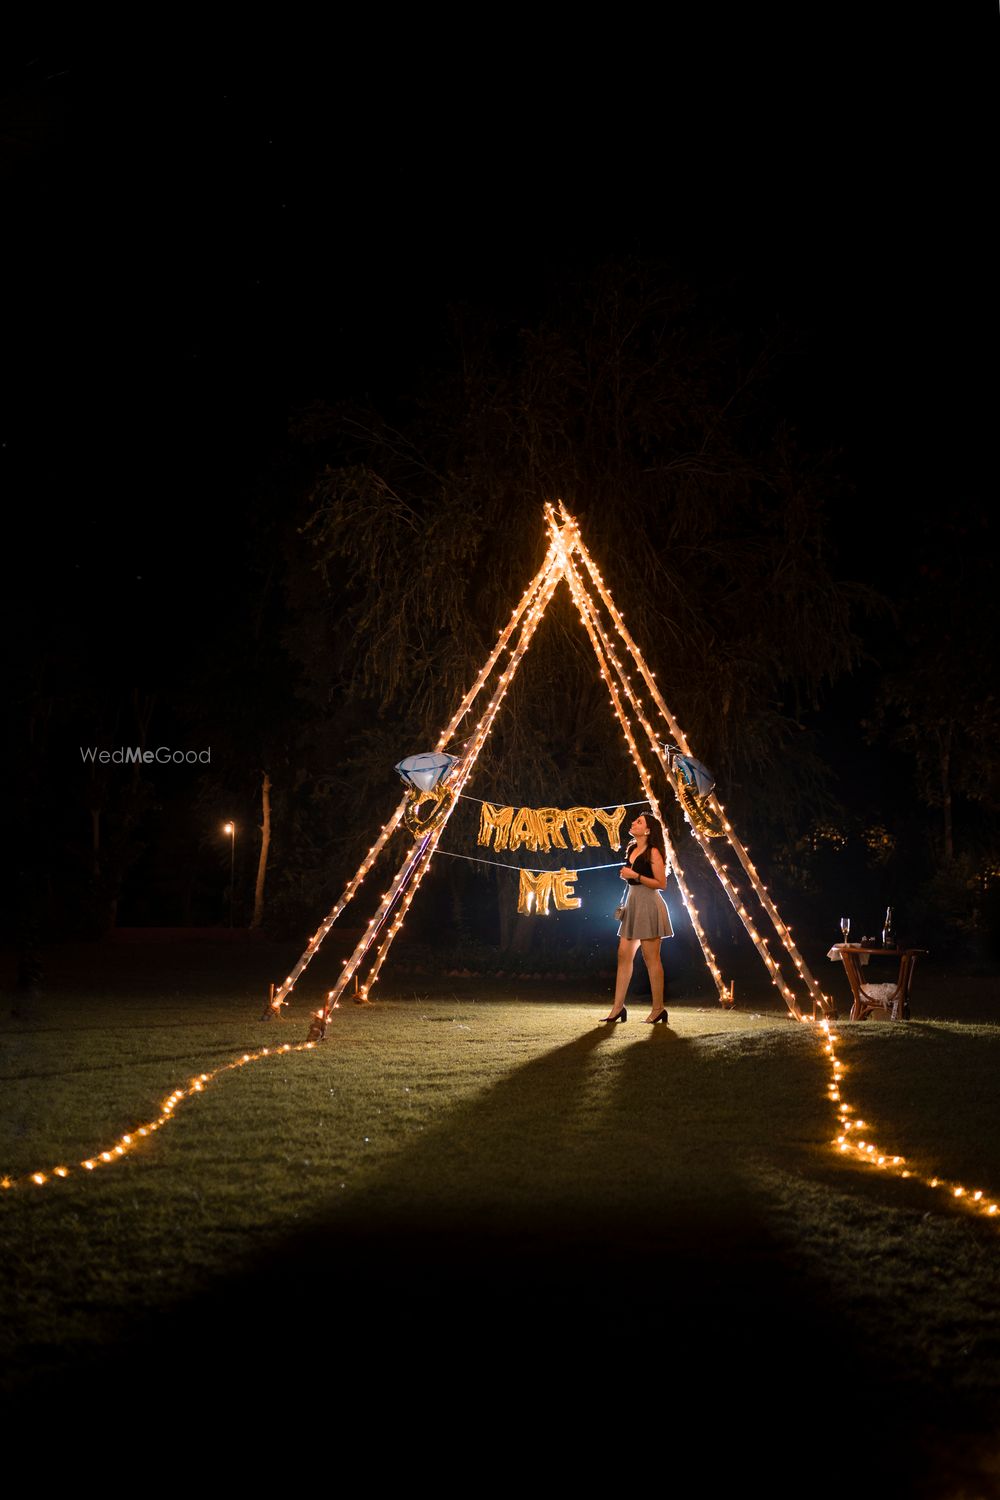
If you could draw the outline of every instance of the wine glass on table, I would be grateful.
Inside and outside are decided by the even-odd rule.
[[[842,934],[843,943],[847,944],[849,937],[851,923],[849,917],[842,917],[840,920],[840,926]]]

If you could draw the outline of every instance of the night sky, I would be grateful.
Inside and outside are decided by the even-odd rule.
[[[488,77],[481,57],[450,60],[426,38],[398,38],[392,61],[346,37],[319,55],[301,41],[273,58],[263,42],[251,54],[174,44],[115,59],[69,44],[13,58],[4,72],[0,157],[8,215],[7,395],[2,434],[14,629],[34,630],[42,617],[94,635],[114,672],[132,660],[167,684],[182,678],[226,613],[244,558],[240,531],[248,494],[284,450],[289,413],[313,398],[371,400],[392,414],[443,348],[449,303],[468,301],[530,317],[561,278],[604,257],[632,254],[666,260],[749,330],[781,324],[789,351],[777,385],[788,416],[812,445],[835,450],[844,492],[834,529],[841,573],[898,591],[910,537],[944,514],[991,504],[995,321],[982,71],[988,39],[971,19],[945,37],[840,39],[837,58],[796,37],[798,74],[776,59],[773,37],[756,39],[771,61],[765,76],[751,50],[732,86],[699,48],[696,65],[658,39],[643,58],[597,40],[554,80],[521,42],[501,41]],[[839,753],[835,704],[828,712],[831,757]]]
[[[340,66],[323,88],[306,58],[164,57],[158,51],[119,69],[70,48],[17,60],[6,69],[3,148],[16,291],[8,347],[16,352],[3,451],[14,480],[44,512],[45,580],[84,567],[87,555],[115,556],[105,583],[129,610],[182,573],[208,592],[238,529],[244,487],[284,437],[289,407],[313,397],[371,397],[386,407],[408,391],[441,345],[447,304],[464,300],[531,313],[557,277],[608,254],[636,253],[668,260],[697,285],[716,287],[749,327],[779,318],[795,339],[787,381],[789,415],[814,439],[842,450],[857,496],[839,532],[883,546],[902,525],[889,512],[924,515],[986,484],[993,395],[988,367],[993,323],[987,183],[974,76],[963,101],[950,89],[934,104],[907,75],[877,85],[873,57],[858,61],[834,116],[835,84],[802,113],[806,84],[730,97],[731,118],[686,111],[670,88],[663,107],[624,119],[616,107],[628,87],[620,72],[601,106],[531,115],[522,97],[498,115],[499,87],[484,82],[477,115],[469,116],[472,81],[455,82],[451,99],[428,77],[426,99],[388,72],[376,98],[345,90]]]

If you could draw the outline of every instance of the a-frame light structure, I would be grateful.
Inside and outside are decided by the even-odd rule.
[[[711,948],[655,792],[644,755],[652,756],[679,802],[692,833],[795,1020],[834,1014],[833,1000],[822,992],[715,794],[704,799],[721,836],[715,842],[689,813],[668,745],[691,757],[692,751],[582,539],[576,522],[560,502],[543,506],[550,541],[541,567],[523,594],[476,679],[437,741],[436,750],[444,751],[461,730],[464,742],[446,783],[454,798],[434,827],[414,840],[321,1009],[313,1013],[310,1040],[323,1038],[331,1011],[354,979],[359,1000],[366,1001],[456,805],[472,775],[503,700],[559,583],[565,581],[580,615],[650,808],[663,827],[668,867],[672,871],[723,1005],[733,997]],[[336,904],[317,929],[291,973],[271,995],[266,1015],[277,1015],[329,931],[403,821],[409,798],[405,794]],[[486,699],[470,736],[465,723],[481,700]],[[725,844],[733,857],[725,864],[712,843]],[[806,1017],[791,986],[797,985],[812,1014]],[[775,940],[785,956],[780,962],[769,949]]]

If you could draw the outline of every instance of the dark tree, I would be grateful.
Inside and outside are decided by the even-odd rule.
[[[637,264],[605,268],[529,328],[492,323],[467,312],[455,315],[451,366],[419,398],[407,423],[393,428],[372,414],[313,410],[300,417],[296,434],[304,439],[336,436],[351,461],[327,467],[312,490],[313,509],[305,531],[336,609],[341,644],[331,657],[350,697],[373,704],[379,718],[400,715],[409,731],[429,733],[467,681],[542,555],[541,500],[560,496],[576,514],[639,639],[648,642],[667,694],[693,741],[732,779],[758,778],[782,761],[799,733],[796,714],[857,659],[849,611],[863,593],[831,577],[824,510],[834,482],[821,460],[798,452],[794,437],[768,403],[767,376],[777,352],[715,325],[698,296],[656,268]],[[552,717],[575,722],[583,682],[592,683],[592,664],[583,653],[580,672],[560,670],[558,700],[545,695]],[[565,657],[565,637],[554,631],[538,654]],[[491,775],[510,772],[496,751]]]

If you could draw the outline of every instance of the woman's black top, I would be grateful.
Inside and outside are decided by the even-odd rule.
[[[627,862],[637,875],[652,878],[653,874],[649,849],[648,849],[634,859],[628,857]]]

